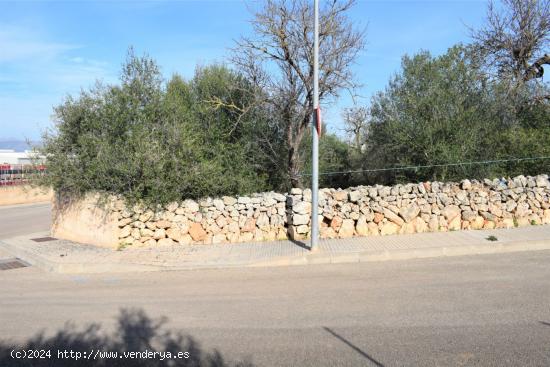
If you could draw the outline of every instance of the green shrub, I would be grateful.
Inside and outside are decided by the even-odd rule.
[[[120,85],[104,85],[99,83],[76,97],[69,97],[55,109],[55,128],[44,134],[42,152],[47,158],[48,173],[40,183],[52,186],[56,191],[79,195],[92,191],[119,194],[131,201],[143,200],[149,203],[163,203],[187,198],[248,193],[268,188],[268,170],[256,156],[252,137],[258,126],[246,119],[242,119],[231,108],[213,106],[209,101],[215,97],[221,100],[239,101],[247,95],[239,92],[249,88],[245,80],[236,73],[222,66],[215,66],[199,69],[189,83],[176,75],[166,84],[155,62],[147,56],[138,57],[130,50],[120,78]]]

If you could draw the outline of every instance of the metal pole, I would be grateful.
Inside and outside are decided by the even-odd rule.
[[[319,7],[318,0],[314,0],[314,56],[313,61],[314,65],[313,86],[313,103],[314,107],[312,123],[312,183],[311,187],[312,193],[311,242],[311,250],[314,251],[318,250],[319,225],[318,222],[318,144],[320,129],[320,121],[318,121],[320,116],[319,109],[319,87],[318,83],[319,43]]]

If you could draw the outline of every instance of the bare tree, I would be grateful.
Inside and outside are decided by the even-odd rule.
[[[516,86],[529,81],[542,78],[544,71],[543,65],[550,64],[549,44],[550,36],[550,2],[546,0],[502,0],[502,10],[498,9],[495,3],[491,0],[488,6],[486,23],[484,27],[479,30],[471,30],[472,36],[476,42],[475,46],[497,72],[499,77],[509,79],[512,85]]]
[[[360,149],[365,139],[365,135],[367,127],[368,121],[368,108],[363,106],[355,106],[348,108],[344,109],[342,114],[344,125],[344,130],[351,140],[355,148]]]
[[[233,51],[233,62],[243,72],[264,92],[258,102],[264,104],[271,114],[271,118],[277,121],[284,135],[287,153],[286,169],[292,186],[301,186],[299,177],[301,165],[299,147],[313,114],[313,2],[308,0],[267,0],[262,8],[254,13],[252,23],[254,37],[242,37]],[[320,11],[319,56],[319,91],[320,101],[325,102],[338,96],[341,91],[346,89],[351,91],[356,88],[351,68],[358,54],[364,48],[364,31],[355,29],[346,14],[354,4],[355,0],[342,1],[330,0]]]

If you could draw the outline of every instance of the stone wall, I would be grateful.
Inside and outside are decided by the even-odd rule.
[[[463,180],[459,183],[425,182],[425,183],[389,186],[362,186],[343,190],[321,189],[319,193],[319,212],[320,234],[321,238],[343,238],[355,236],[380,235],[456,230],[504,228],[534,224],[550,224],[550,187],[547,174],[534,177],[519,176],[512,179],[501,179],[478,181]],[[296,239],[304,239],[310,235],[311,190],[292,189],[287,200],[292,211],[288,225],[291,236]]]
[[[286,195],[270,192],[271,193],[255,194],[248,197],[224,197],[215,199],[209,198],[197,201],[191,200],[186,200],[180,203],[174,202],[156,210],[147,209],[138,205],[128,209],[121,206],[118,213],[120,230],[119,235],[120,243],[124,245],[170,245],[176,242],[183,244],[208,244],[259,241],[269,241],[287,238],[287,230]]]
[[[363,186],[346,189],[321,189],[319,195],[319,213],[320,233],[322,238],[343,238],[355,236],[382,235],[436,231],[500,228],[550,223],[550,183],[546,174],[533,177],[518,176],[512,179],[501,179],[478,181],[465,180],[459,183],[430,182],[390,186]],[[111,246],[147,246],[181,244],[201,244],[269,241],[288,238],[302,240],[310,236],[311,190],[294,188],[287,194],[272,193],[254,194],[248,197],[237,197],[207,198],[199,201],[187,200],[153,209],[138,205],[127,207],[121,199],[111,198],[109,204],[103,206],[103,218],[108,218],[109,229],[98,232],[112,234],[103,237],[113,242]],[[76,218],[79,210],[92,210],[89,204],[77,206],[78,202],[64,205],[66,217]],[[74,224],[62,225],[66,220],[54,210],[54,220],[60,228],[74,228]],[[70,239],[78,241],[73,229]],[[83,242],[98,244],[88,237]],[[62,233],[56,237],[64,238]]]

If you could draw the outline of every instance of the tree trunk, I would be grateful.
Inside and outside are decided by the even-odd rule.
[[[543,65],[548,64],[550,64],[550,54],[544,54],[544,55],[535,61],[525,72],[523,79],[524,81],[528,81],[532,79],[540,78],[543,76],[544,72]]]
[[[299,176],[299,172],[298,151],[294,147],[290,147],[289,151],[288,164],[288,171],[290,179],[291,185],[293,187],[297,187],[302,188],[303,186]]]

